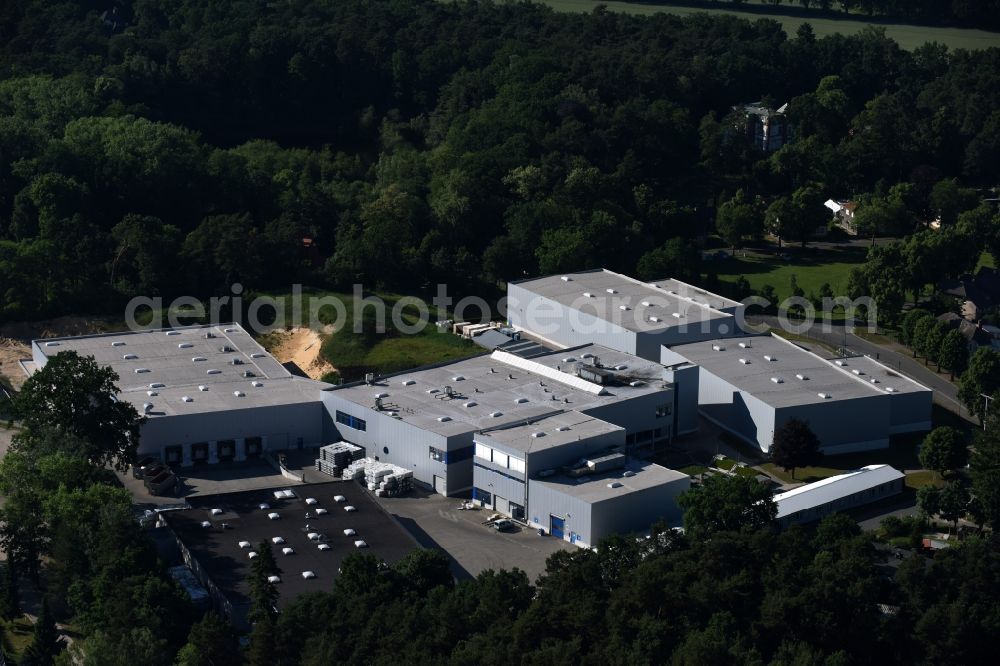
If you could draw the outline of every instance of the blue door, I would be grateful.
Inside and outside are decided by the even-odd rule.
[[[561,539],[564,539],[564,519],[550,514],[550,534],[554,537]]]

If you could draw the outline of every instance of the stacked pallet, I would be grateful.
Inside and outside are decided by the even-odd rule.
[[[369,490],[379,497],[395,497],[409,492],[413,486],[412,471],[398,466],[368,458],[363,458],[352,463],[344,469],[342,475],[344,479],[356,480],[364,483]]]
[[[336,478],[342,477],[342,471],[353,462],[362,458],[364,454],[364,448],[345,442],[339,442],[319,448],[320,457],[315,460],[315,468],[319,471]]]

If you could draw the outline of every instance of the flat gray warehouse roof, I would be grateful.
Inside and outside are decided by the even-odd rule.
[[[47,358],[64,351],[72,350],[83,356],[93,356],[98,364],[111,367],[119,376],[120,395],[143,413],[143,404],[152,404],[148,417],[191,414],[318,401],[321,389],[330,385],[293,376],[238,324],[188,327],[166,330],[114,333],[89,336],[35,340],[32,344]],[[244,377],[248,371],[254,377]]]
[[[604,269],[594,270],[512,282],[517,286],[567,307],[573,308],[632,331],[651,332],[692,325],[703,321],[733,316],[721,309],[739,307],[739,303],[674,279],[667,279],[644,282]],[[540,319],[547,315],[540,311]]]
[[[668,351],[677,354],[773,407],[781,407],[930,390],[867,357],[827,360],[777,336],[761,335],[693,343],[671,347]]]
[[[539,484],[552,490],[570,495],[589,503],[596,503],[634,492],[644,490],[671,482],[690,478],[686,474],[645,461],[630,460],[625,468],[576,478],[565,476],[557,476],[544,479],[531,479],[530,484]],[[625,476],[625,472],[632,472],[631,476]]]
[[[538,418],[558,412],[588,409],[598,405],[616,403],[663,390],[663,367],[656,363],[597,345],[587,345],[526,359],[500,351],[439,366],[418,369],[380,378],[372,385],[359,383],[328,389],[331,394],[371,410],[378,395],[385,412],[395,413],[400,420],[444,436],[450,436]],[[591,362],[596,355],[604,367],[610,369],[629,382],[611,386],[599,386],[574,375],[577,362]],[[449,396],[445,387],[450,387],[453,393]]]
[[[530,452],[553,448],[576,441],[618,431],[624,433],[624,429],[608,422],[574,411],[569,411],[541,418],[528,424],[524,424],[490,430],[483,433],[491,439],[523,452]]]

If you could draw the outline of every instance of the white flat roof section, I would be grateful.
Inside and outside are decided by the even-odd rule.
[[[555,491],[569,495],[588,503],[596,503],[624,495],[644,490],[684,479],[689,479],[688,475],[646,461],[630,460],[625,467],[603,473],[591,474],[576,478],[565,476],[558,476],[542,479],[532,478],[529,483],[540,485]],[[630,476],[625,476],[624,472],[631,472]]]
[[[773,497],[778,509],[777,518],[779,519],[812,508],[825,505],[835,501],[902,478],[904,474],[890,465],[871,465],[796,488]]]
[[[664,390],[664,369],[659,364],[597,345],[585,346],[548,353],[528,360],[501,352],[474,357],[443,365],[418,369],[378,378],[373,385],[358,383],[329,389],[330,394],[368,409],[375,409],[375,399],[381,400],[382,411],[394,413],[402,421],[444,436],[450,436],[548,416],[558,412],[587,409],[604,404],[611,404]],[[577,362],[591,363],[596,355],[604,367],[626,381],[608,385],[592,384],[574,375]]]
[[[528,424],[523,424],[483,431],[489,439],[505,445],[513,449],[527,453],[554,448],[570,443],[616,432],[622,432],[621,439],[625,442],[624,429],[602,420],[574,411],[568,411],[539,419]]]
[[[774,408],[911,392],[930,390],[867,357],[827,360],[775,335],[763,335],[713,340],[674,346],[670,350]]]
[[[153,405],[146,414],[150,418],[320,401],[320,389],[330,386],[324,383],[294,376],[258,344],[247,331],[236,323],[151,331],[114,333],[89,336],[35,340],[32,345],[47,359],[63,351],[75,351],[82,356],[92,356],[99,365],[111,367],[119,376],[120,395],[143,413],[145,404]],[[254,377],[244,377],[248,370]]]
[[[740,307],[740,303],[671,278],[645,282],[603,269],[517,281],[512,283],[529,292],[634,332],[653,332],[693,325],[707,320],[732,317],[731,313],[722,310]],[[531,304],[520,304],[529,309]]]

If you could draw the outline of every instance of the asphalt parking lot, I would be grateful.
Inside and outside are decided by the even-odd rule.
[[[455,574],[459,579],[474,577],[486,569],[518,568],[526,572],[532,583],[545,570],[546,557],[559,550],[570,550],[576,547],[548,536],[541,537],[533,530],[518,527],[518,531],[501,533],[481,524],[491,515],[491,511],[479,510],[462,511],[457,509],[462,500],[455,498],[446,498],[420,489],[416,489],[406,497],[377,499],[384,508],[395,516],[423,547],[438,548],[449,554]]]

